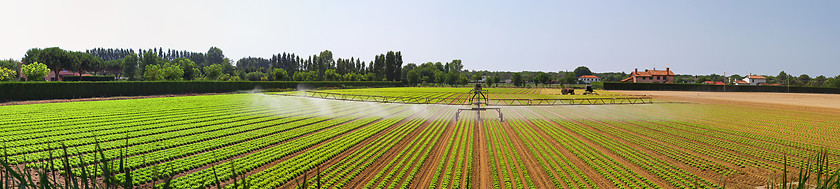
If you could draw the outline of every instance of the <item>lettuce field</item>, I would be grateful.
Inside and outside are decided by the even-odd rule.
[[[766,185],[768,181],[778,179],[784,171],[817,170],[806,165],[815,154],[824,150],[829,172],[836,170],[840,162],[840,116],[824,113],[774,108],[719,104],[666,103],[588,106],[501,106],[506,119],[502,122],[489,112],[478,121],[473,113],[464,113],[457,122],[454,117],[457,105],[379,103],[330,100],[268,94],[235,94],[0,106],[0,133],[4,149],[2,159],[13,169],[29,170],[49,179],[63,180],[65,174],[91,178],[107,175],[141,188],[161,187],[184,188],[431,188],[722,188],[742,188]],[[373,90],[336,90],[335,93],[402,96],[419,95],[453,96],[465,93],[467,89],[390,88]],[[495,89],[490,97],[511,96],[518,98],[583,98],[583,95],[561,96],[551,91],[516,89]],[[600,91],[599,99],[617,94]],[[101,167],[100,162],[111,162],[114,166]]]

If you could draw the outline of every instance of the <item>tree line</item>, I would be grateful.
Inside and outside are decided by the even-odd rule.
[[[77,74],[110,75],[128,80],[144,80],[148,81],[165,80],[195,80],[199,79],[233,81],[240,80],[263,81],[273,80],[320,81],[401,81],[402,66],[403,62],[401,52],[391,51],[375,56],[373,61],[365,62],[356,57],[333,59],[333,53],[328,50],[303,58],[292,53],[281,52],[268,59],[257,57],[244,57],[235,62],[224,56],[223,51],[216,47],[211,47],[206,53],[157,48],[145,50],[96,48],[83,51],[70,51],[54,47],[42,49],[36,48],[28,50],[20,62],[11,59],[2,61],[0,72],[0,80],[7,81],[26,80],[39,81],[51,72],[57,75],[63,70],[71,71]],[[42,63],[45,69],[27,72],[22,67],[40,68]],[[20,72],[27,76],[18,78]]]
[[[481,82],[487,84],[507,83],[516,86],[562,84],[580,83],[577,78],[583,75],[594,75],[600,77],[602,82],[619,82],[630,75],[623,72],[596,73],[581,65],[572,71],[544,72],[507,72],[471,71],[465,70],[461,60],[456,59],[448,62],[404,63],[400,51],[390,51],[374,56],[372,61],[362,61],[359,57],[336,58],[330,50],[307,56],[300,56],[293,53],[282,52],[274,55],[267,59],[260,57],[245,57],[235,61],[226,57],[221,49],[212,46],[207,52],[194,52],[183,50],[157,48],[147,49],[114,49],[96,48],[83,51],[69,51],[54,47],[42,49],[36,48],[28,50],[21,61],[10,60],[0,60],[0,81],[39,80],[51,72],[57,75],[62,70],[68,70],[80,75],[84,73],[95,75],[111,75],[119,79],[152,81],[161,80],[213,80],[234,81],[238,80],[267,81],[400,81],[410,86],[423,85],[463,85],[473,82]],[[840,76],[833,77],[819,76],[813,78],[805,74],[794,76],[781,71],[777,76],[765,75],[769,83],[793,86],[822,87],[840,87]],[[730,83],[744,78],[738,74],[727,76],[713,74],[709,75],[677,75],[674,83],[702,83],[706,81],[721,81]]]

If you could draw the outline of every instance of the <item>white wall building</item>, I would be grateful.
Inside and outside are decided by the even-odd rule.
[[[758,75],[754,75],[750,74],[750,75],[745,76],[743,80],[744,81],[750,85],[758,85],[761,83],[767,83],[766,78],[762,76]]]
[[[598,77],[593,75],[583,75],[578,78],[578,81],[589,84],[589,83],[594,82],[599,82],[602,80]]]

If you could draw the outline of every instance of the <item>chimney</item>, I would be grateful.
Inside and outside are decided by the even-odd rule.
[[[638,72],[638,68],[637,69],[636,67],[635,72]]]
[[[666,72],[670,72],[669,68],[667,66],[666,68]]]

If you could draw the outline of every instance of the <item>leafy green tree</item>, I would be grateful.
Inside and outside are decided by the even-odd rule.
[[[123,60],[123,73],[127,78],[128,76],[128,80],[136,80],[137,76],[137,74],[138,58],[136,54],[132,53],[130,54],[125,56]]]
[[[565,84],[570,84],[577,83],[577,78],[574,74],[570,73],[565,73],[565,75],[561,78],[561,82]]]
[[[590,69],[584,66],[578,66],[574,71],[575,76],[576,78],[585,75],[590,75],[594,74],[590,71]]]
[[[811,77],[806,74],[801,74],[797,79],[798,85],[802,86],[806,85],[811,81]]]
[[[775,83],[780,84],[790,85],[789,84],[790,82],[788,80],[790,76],[790,75],[786,73],[783,71],[782,71],[776,76],[775,81]]]
[[[454,86],[454,85],[458,84],[459,80],[459,74],[455,72],[450,72],[446,74],[446,84]]]
[[[6,68],[12,70],[16,72],[21,68],[21,66],[20,62],[12,59],[7,59],[9,60],[0,60],[0,67]]]
[[[205,61],[207,61],[209,65],[216,64],[222,64],[224,61],[225,57],[222,50],[216,47],[211,47],[207,52]]]
[[[69,56],[67,52],[57,47],[52,47],[41,50],[37,57],[38,61],[43,64],[47,66],[49,69],[53,71],[56,76],[58,76],[60,71],[64,68],[67,68],[71,66],[74,58],[71,56]]]
[[[497,85],[501,82],[501,78],[498,76],[494,76],[493,79],[493,83],[497,84],[496,85],[497,88],[499,86]]]
[[[293,78],[294,81],[304,81],[305,79],[305,72],[304,72],[298,71],[300,72],[295,72],[295,73],[292,78]]]
[[[104,74],[109,75],[114,75],[117,79],[121,76],[123,69],[123,63],[124,59],[115,59],[113,60],[109,60],[104,62],[104,66],[103,70]]]
[[[472,76],[473,83],[474,82],[479,82],[481,80],[482,76],[480,74],[476,73],[475,72]]]
[[[410,86],[416,86],[418,83],[420,79],[420,75],[417,70],[411,70],[410,72],[409,70],[406,76],[406,79],[408,82]]]
[[[840,88],[840,75],[839,75],[829,79],[824,83],[823,87],[827,87]]]
[[[520,73],[514,73],[511,79],[511,81],[515,86],[519,87],[523,86],[524,82],[524,81]]]
[[[261,72],[251,72],[246,74],[245,78],[250,81],[261,81],[261,78],[265,77],[265,74]]]
[[[463,69],[462,61],[458,59],[454,59],[456,60],[453,60],[449,63],[445,64],[447,65],[447,69],[449,72],[460,73]]]
[[[102,63],[101,59],[92,55],[92,54],[81,52],[68,52],[68,56],[71,56],[73,61],[71,67],[75,71],[81,76],[84,72],[89,71],[93,71],[99,68]],[[81,77],[78,78],[81,80]]]
[[[240,81],[241,79],[242,78],[236,75],[224,74],[219,77],[219,80],[226,81]]]
[[[145,68],[149,65],[161,65],[168,62],[157,55],[159,54],[152,51],[147,51],[142,54],[142,55],[139,60],[139,69],[140,67],[139,73],[145,75]]]
[[[464,75],[460,75],[460,85],[465,85],[469,83],[469,79]]]
[[[164,76],[163,71],[160,66],[161,65],[153,64],[151,65],[147,65],[143,72],[144,80],[149,81],[157,81],[164,80]]]
[[[185,74],[183,69],[179,66],[175,64],[170,63],[166,63],[161,67],[163,76],[165,80],[183,80],[183,78]]]
[[[22,71],[28,81],[44,81],[44,78],[49,74],[50,70],[47,65],[36,62],[22,66]]]
[[[362,76],[358,74],[350,72],[351,73],[347,73],[342,76],[344,82],[345,81],[360,81]]]
[[[177,58],[173,60],[172,61],[173,64],[178,66],[182,69],[184,73],[182,77],[185,80],[194,80],[198,74],[199,76],[201,72],[196,72],[197,68],[197,66],[195,62],[186,58]]]
[[[821,87],[827,80],[827,78],[825,76],[821,75],[817,77],[816,77],[809,82],[808,86],[811,87]]]
[[[327,81],[337,81],[341,80],[342,76],[337,73],[335,69],[326,69],[324,75],[324,80]]]
[[[434,73],[434,83],[441,84],[445,84],[446,78],[446,73],[445,73],[442,71],[437,71],[435,72]]]
[[[0,81],[13,81],[17,79],[17,71],[9,69],[5,67],[0,67]]]
[[[548,75],[548,74],[542,72],[538,74],[534,79],[535,84],[537,84],[541,83],[545,85],[549,84],[549,83],[551,79]]]
[[[42,51],[41,49],[37,48],[33,48],[28,50],[27,50],[26,54],[25,54],[23,59],[20,61],[23,62],[25,64],[31,64],[29,63],[39,62],[39,57]]]
[[[375,73],[368,73],[364,75],[364,80],[367,81],[377,81],[377,77]]]
[[[485,83],[487,87],[491,87],[493,83],[493,81],[492,77],[488,77],[485,79]]]
[[[270,79],[276,81],[283,81],[288,79],[288,75],[285,69],[275,68],[271,71],[270,76],[271,76]]]
[[[222,66],[218,64],[212,64],[214,65],[205,66],[204,69],[204,73],[208,80],[219,80],[223,73],[223,66]]]

